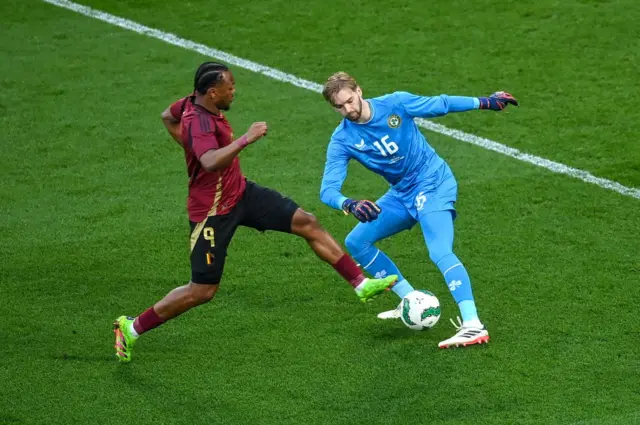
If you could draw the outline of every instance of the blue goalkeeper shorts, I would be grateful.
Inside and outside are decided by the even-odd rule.
[[[436,211],[442,211],[451,210],[455,219],[455,203],[457,200],[457,182],[449,166],[444,161],[441,166],[431,175],[426,175],[416,178],[416,183],[410,187],[402,191],[398,191],[392,188],[388,193],[394,197],[416,222],[420,220],[425,214]],[[392,207],[399,208],[400,204]]]

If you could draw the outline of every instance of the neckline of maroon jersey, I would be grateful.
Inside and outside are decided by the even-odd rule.
[[[194,107],[200,108],[200,109],[209,114],[215,118],[221,119],[225,119],[225,118],[221,111],[219,114],[216,114],[209,110],[203,106],[194,102],[193,103]]]

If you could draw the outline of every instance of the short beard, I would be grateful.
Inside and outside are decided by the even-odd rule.
[[[354,122],[358,120],[359,120],[362,114],[362,101],[360,101],[360,107],[358,111],[357,112],[357,116],[354,118],[347,117],[350,121]]]

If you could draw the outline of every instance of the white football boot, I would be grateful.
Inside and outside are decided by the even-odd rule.
[[[401,317],[402,310],[401,309],[401,303],[399,303],[397,307],[395,309],[382,312],[377,315],[377,318],[385,320],[388,319],[400,319]]]
[[[489,334],[485,327],[478,321],[475,323],[463,323],[458,316],[458,325],[450,318],[451,322],[457,330],[456,334],[454,336],[439,343],[439,348],[464,347],[476,344],[488,343],[489,339]]]

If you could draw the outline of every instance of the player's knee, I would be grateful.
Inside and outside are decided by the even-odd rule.
[[[444,248],[440,248],[436,247],[437,248],[430,249],[429,252],[429,256],[431,260],[435,265],[439,267],[441,262],[449,256],[453,254],[452,250]]]
[[[203,292],[199,292],[195,294],[194,295],[194,300],[196,304],[201,305],[199,304],[204,304],[212,300],[216,292],[204,291]]]
[[[303,210],[299,209],[294,215],[293,224],[293,231],[297,234],[309,238],[315,233],[323,230],[318,220],[314,215]]]
[[[314,215],[310,213],[306,213],[306,219],[307,217],[306,226],[313,230],[322,230],[322,226],[321,226],[319,221]]]
[[[357,228],[349,233],[345,239],[345,245],[350,254],[355,257],[361,252],[367,249],[371,244],[367,242],[361,235]]]

